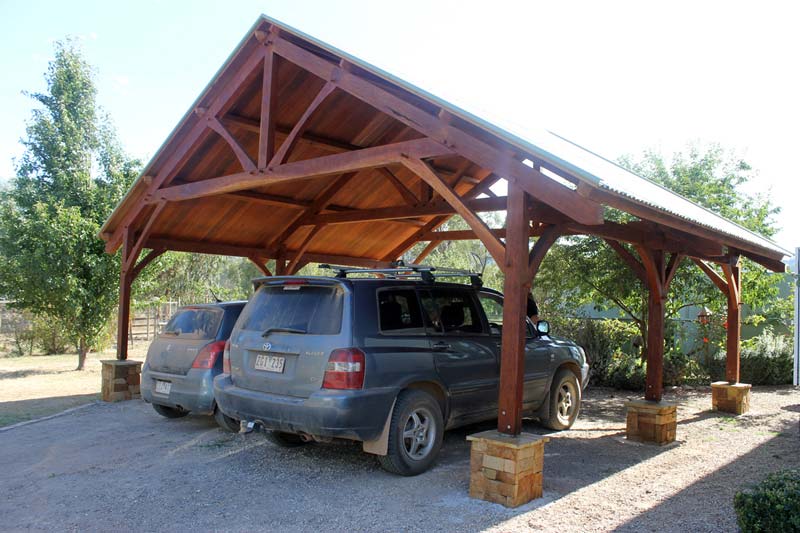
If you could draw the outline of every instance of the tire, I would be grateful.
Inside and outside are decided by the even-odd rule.
[[[226,415],[217,407],[215,406],[214,417],[218,425],[224,430],[233,433],[239,433],[240,429],[240,421],[234,418],[230,417]]]
[[[415,476],[428,470],[435,462],[442,444],[444,429],[443,415],[439,403],[430,395],[420,390],[406,390],[399,395],[393,411],[390,426],[387,455],[378,457],[381,467],[388,472],[405,476]]]
[[[164,417],[174,419],[183,417],[189,414],[189,411],[177,408],[170,407],[154,403],[152,405],[155,411],[160,415]]]
[[[555,430],[567,430],[573,425],[579,414],[581,401],[581,389],[575,374],[566,368],[558,371],[551,385],[547,410],[540,420],[545,427]]]
[[[267,430],[264,432],[267,439],[277,446],[285,448],[293,448],[305,445],[307,442],[302,439],[299,435],[278,431]]]

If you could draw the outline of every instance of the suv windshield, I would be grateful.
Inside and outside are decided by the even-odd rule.
[[[299,333],[325,335],[339,334],[341,327],[344,292],[340,287],[326,287],[310,285],[263,285],[252,298],[240,317],[242,329],[259,331],[265,333],[272,331],[286,333]]]
[[[223,314],[222,309],[210,308],[185,308],[179,310],[170,320],[164,328],[162,333],[175,336],[182,338],[189,338],[203,340],[207,340],[215,338],[218,331]]]

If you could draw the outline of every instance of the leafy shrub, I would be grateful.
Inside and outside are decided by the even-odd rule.
[[[629,355],[633,352],[637,352],[633,359],[638,359],[638,352],[632,345],[631,340],[640,334],[635,324],[625,321],[612,319],[596,320],[581,318],[569,318],[547,317],[551,322],[551,329],[554,334],[572,340],[585,349],[589,360],[592,380],[595,384],[604,385],[609,385],[610,374],[615,354]]]
[[[646,376],[646,368],[638,355],[633,355],[622,352],[618,352],[614,354],[608,367],[606,380],[603,384],[619,389],[638,391],[643,390],[645,386]]]
[[[740,363],[740,378],[742,382],[754,385],[775,385],[788,384],[792,383],[793,359],[793,348],[790,338],[784,335],[775,334],[771,328],[766,328],[758,336],[743,342]],[[725,380],[725,372],[726,356],[723,350],[714,360],[710,372],[713,380]]]
[[[45,316],[37,316],[32,321],[32,328],[31,333],[35,343],[46,355],[59,354],[66,353],[70,347],[70,342],[64,327],[58,320]]]
[[[800,469],[790,469],[769,474],[761,483],[749,490],[738,492],[734,498],[734,505],[739,526],[743,532],[779,532],[800,531]]]

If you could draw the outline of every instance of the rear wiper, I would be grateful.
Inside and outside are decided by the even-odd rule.
[[[285,333],[306,334],[308,331],[301,329],[297,328],[281,327],[274,327],[266,330],[262,333],[262,337],[266,337],[272,333],[277,332]]]
[[[161,335],[170,335],[179,336],[179,333],[175,331],[162,331]]]

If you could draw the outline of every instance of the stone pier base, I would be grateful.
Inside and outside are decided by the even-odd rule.
[[[102,400],[108,402],[114,402],[134,399],[140,397],[140,388],[141,370],[142,362],[127,360],[102,360],[102,384],[101,388],[102,394]]]
[[[649,442],[662,445],[675,441],[676,437],[677,415],[677,405],[670,402],[656,402],[644,400],[635,400],[627,402],[627,420],[626,433],[627,439],[642,442]]]
[[[716,411],[720,411],[738,415],[746,413],[749,409],[751,385],[749,384],[738,383],[732,384],[725,381],[711,383],[712,391],[712,409]]]
[[[542,480],[544,453],[544,445],[548,438],[530,434],[521,434],[517,436],[511,436],[492,430],[468,436],[467,440],[471,441],[470,497],[501,504],[508,507],[517,507],[542,496]]]

